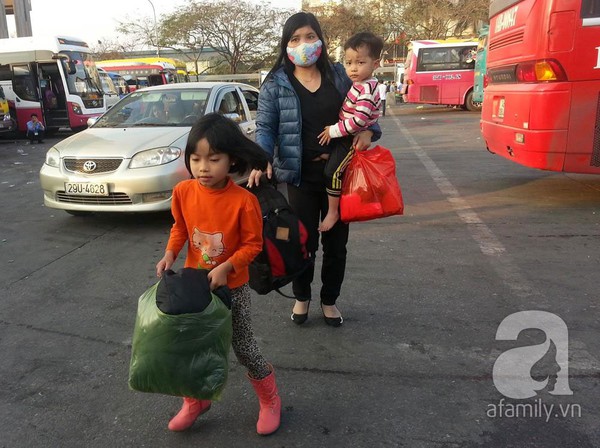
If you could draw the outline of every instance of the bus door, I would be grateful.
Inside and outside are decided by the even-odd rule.
[[[16,64],[11,66],[12,72],[12,81],[13,91],[15,95],[15,101],[16,117],[19,131],[25,132],[27,128],[26,123],[30,120],[33,113],[37,114],[40,120],[43,120],[42,107],[39,91],[37,76],[30,64]]]
[[[64,87],[62,77],[56,62],[49,63],[38,63],[38,73],[42,106],[47,128],[70,127],[67,106],[67,101]]]

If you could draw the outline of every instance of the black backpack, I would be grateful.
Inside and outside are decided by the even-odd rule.
[[[313,259],[309,257],[306,245],[308,233],[305,227],[295,214],[282,193],[272,184],[263,177],[260,184],[249,189],[257,198],[260,204],[263,220],[263,249],[249,266],[249,286],[259,294],[264,295],[274,290],[286,297],[293,298],[278,290],[288,284],[313,264]]]

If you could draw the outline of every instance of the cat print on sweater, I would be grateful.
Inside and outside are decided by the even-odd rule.
[[[202,258],[205,264],[211,267],[216,265],[217,263],[214,259],[225,253],[225,247],[223,241],[223,232],[209,233],[203,232],[194,227],[192,239],[192,244],[194,249],[200,251],[202,255]]]

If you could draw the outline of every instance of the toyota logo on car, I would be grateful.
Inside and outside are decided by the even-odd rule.
[[[87,161],[85,161],[83,165],[83,168],[85,172],[92,172],[96,169],[97,165],[96,162],[89,160]]]

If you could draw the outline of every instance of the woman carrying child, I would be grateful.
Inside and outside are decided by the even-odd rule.
[[[325,126],[336,122],[342,102],[352,83],[341,64],[332,64],[327,55],[325,39],[316,17],[312,13],[300,12],[291,16],[284,25],[280,46],[280,52],[274,66],[262,84],[258,102],[256,141],[269,156],[270,162],[265,173],[270,179],[274,169],[277,181],[286,184],[289,203],[308,231],[307,249],[314,259],[319,246],[319,227],[322,217],[326,216],[328,209],[324,170],[332,148],[319,144],[318,136]],[[325,323],[333,327],[342,326],[343,318],[335,303],[340,294],[345,272],[349,226],[339,220],[328,231],[322,233],[323,260],[321,272],[322,287],[320,291],[321,307]],[[314,276],[314,266],[305,271],[293,281],[293,293],[296,298],[291,317],[294,323],[302,324],[307,320]],[[353,144],[358,151],[368,148],[373,137],[378,138],[382,133],[376,123],[367,130],[359,132],[353,137]],[[263,170],[253,170],[248,181],[249,186],[259,183]]]
[[[209,114],[202,117],[191,129],[185,151],[185,164],[193,179],[178,183],[173,190],[172,209],[174,221],[164,257],[158,262],[156,268],[158,276],[172,267],[179,252],[187,241],[188,247],[185,267],[209,269],[208,277],[211,289],[226,285],[232,290],[232,324],[233,330],[232,347],[239,362],[248,369],[247,376],[258,396],[260,405],[257,433],[264,435],[270,434],[277,430],[280,424],[281,402],[275,380],[273,368],[262,356],[253,334],[250,313],[250,297],[248,265],[262,249],[262,218],[259,203],[253,194],[232,182],[229,173],[245,173],[249,168],[265,169],[267,164],[266,156],[259,146],[245,137],[239,127],[232,121],[218,114]],[[210,401],[184,397],[182,409],[168,424],[171,431],[181,431],[190,428],[198,416],[208,411],[211,405]]]

